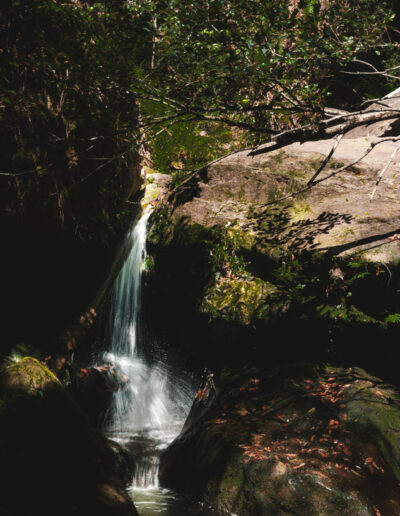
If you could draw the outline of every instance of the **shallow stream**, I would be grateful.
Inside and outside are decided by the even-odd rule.
[[[158,487],[150,488],[132,488],[130,491],[136,507],[141,516],[153,516],[157,515],[168,516],[216,516],[217,513],[199,503],[191,502],[178,493],[169,489]]]

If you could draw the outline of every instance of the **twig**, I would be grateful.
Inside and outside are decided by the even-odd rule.
[[[392,278],[392,274],[388,266],[383,261],[382,264],[386,269],[388,272],[389,276],[386,286],[386,288],[388,288],[390,284]]]
[[[355,165],[365,158],[376,146],[387,141],[399,141],[400,137],[393,138],[389,137],[375,142],[372,142],[369,147],[364,154],[352,162],[348,164],[341,167],[333,172],[322,178],[314,182],[310,185],[308,185],[297,191],[286,195],[280,198],[266,203],[261,205],[263,207],[269,206],[297,196],[308,191],[316,185],[327,180],[336,175]]]
[[[311,179],[308,181],[307,186],[311,186],[330,160],[332,156],[339,144],[339,143],[344,135],[344,133],[340,133],[336,138],[336,140],[329,153]]]
[[[394,150],[390,158],[384,167],[381,171],[378,176],[374,187],[369,199],[370,203],[372,201],[379,185],[383,177],[383,176],[393,161],[395,156],[399,150],[400,148],[400,143]]]
[[[18,177],[18,176],[30,174],[38,172],[38,170],[37,169],[33,169],[28,171],[17,173],[10,173],[0,172],[0,176],[5,176]]]

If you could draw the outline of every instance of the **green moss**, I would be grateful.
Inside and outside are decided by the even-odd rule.
[[[257,312],[266,301],[269,296],[276,292],[276,288],[273,284],[263,281],[258,278],[245,279],[239,278],[222,278],[211,287],[207,293],[203,302],[201,309],[204,313],[208,313],[212,318],[222,317],[223,319],[239,321],[244,324],[249,324]]]
[[[156,210],[152,215],[150,219],[151,224],[148,232],[147,239],[148,243],[157,246],[164,246],[169,244],[172,241],[174,225],[172,224],[170,211],[167,206],[163,206]]]
[[[239,457],[231,457],[229,464],[223,473],[222,478],[218,486],[217,505],[220,509],[224,509],[228,507],[231,507],[239,502],[238,498],[242,490],[245,483],[243,464],[243,458],[238,456]]]
[[[306,219],[307,218],[312,214],[312,211],[311,207],[308,203],[304,202],[296,202],[292,207],[290,210],[291,215],[291,219],[293,222]]]
[[[375,324],[380,326],[382,323],[379,321],[359,310],[355,307],[342,302],[337,304],[325,304],[317,306],[317,313],[323,318],[337,321],[341,321],[347,323],[353,322],[366,323],[370,323]]]
[[[158,184],[155,176],[156,172],[154,171],[147,171],[146,174],[145,188],[144,195],[141,201],[142,210],[155,201],[159,198],[162,190],[162,187]]]
[[[285,152],[283,151],[272,151],[269,155],[271,161],[277,164],[279,164],[282,162],[285,155]]]
[[[233,246],[237,249],[241,248],[250,251],[253,247],[256,241],[256,234],[252,231],[247,229],[245,230],[239,227],[231,227],[226,231],[227,236],[231,241]]]
[[[340,234],[335,236],[335,241],[339,244],[345,244],[354,239],[354,237],[355,233],[353,229],[349,228],[342,228],[340,232]]]
[[[376,392],[370,389],[365,388],[359,390],[352,395],[357,399],[347,404],[346,409],[349,419],[355,421],[375,440],[380,452],[386,461],[391,467],[398,481],[400,481],[400,413],[391,405],[386,405]],[[398,398],[398,395],[392,394]],[[398,403],[400,400],[396,399]]]
[[[344,166],[345,164],[344,162],[340,161],[330,160],[329,164],[329,168],[330,168],[335,170],[340,168]]]
[[[31,357],[26,357],[21,360],[11,365],[3,372],[4,384],[6,395],[20,394],[31,395],[40,394],[48,384],[55,384],[61,386],[60,382],[52,372],[43,364],[36,359]]]

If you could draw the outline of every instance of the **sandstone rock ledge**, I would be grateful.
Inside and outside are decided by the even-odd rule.
[[[210,366],[210,357],[216,357],[216,369],[235,356],[239,362],[256,350],[256,360],[264,359],[273,362],[280,350],[294,361],[308,359],[360,365],[380,376],[388,372],[392,382],[397,375],[396,366],[388,364],[387,357],[398,357],[397,334],[400,321],[400,153],[390,164],[373,200],[368,201],[378,174],[391,159],[396,143],[382,140],[363,160],[298,195],[279,200],[289,194],[303,189],[321,166],[334,144],[331,140],[294,144],[279,150],[259,149],[258,154],[242,151],[215,162],[170,191],[150,219],[148,246],[150,267],[146,276],[145,303],[158,318],[151,324],[188,355],[192,354],[194,362]],[[342,140],[318,178],[329,176],[364,155],[373,140],[367,137]],[[157,175],[152,175],[152,188],[157,181]],[[187,340],[194,327],[197,334]]]

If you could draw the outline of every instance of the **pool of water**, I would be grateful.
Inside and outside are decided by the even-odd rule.
[[[140,516],[153,516],[157,515],[168,516],[217,516],[221,513],[216,512],[200,503],[192,502],[172,490],[164,488],[131,488],[130,493]]]

